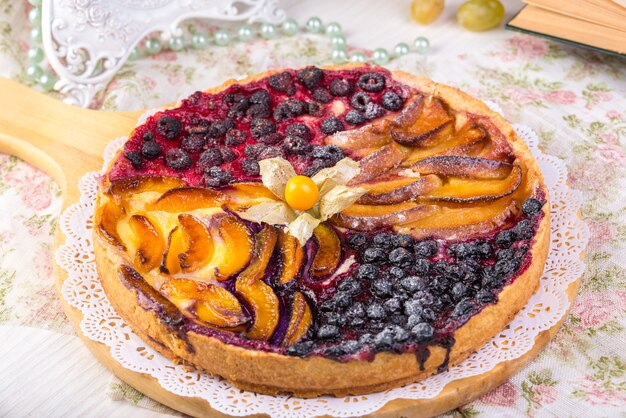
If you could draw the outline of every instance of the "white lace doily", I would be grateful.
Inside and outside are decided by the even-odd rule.
[[[415,384],[369,395],[340,398],[326,397],[303,399],[287,396],[268,396],[240,390],[221,379],[185,366],[175,364],[155,351],[134,334],[115,311],[104,293],[97,275],[92,244],[92,219],[99,172],[88,173],[78,182],[81,195],[79,202],[68,207],[61,217],[61,229],[68,239],[56,252],[56,261],[69,275],[62,288],[63,295],[69,304],[82,312],[81,331],[86,337],[109,346],[112,357],[127,369],[153,376],[163,388],[178,395],[205,399],[217,411],[236,416],[264,414],[274,417],[294,418],[327,415],[344,417],[364,415],[378,410],[388,402],[397,398],[412,399],[432,398],[438,395],[445,385],[455,380],[486,373],[499,363],[519,358],[532,348],[537,335],[555,325],[566,313],[570,304],[566,292],[567,287],[581,276],[584,270],[581,254],[588,242],[588,228],[577,216],[582,201],[579,192],[570,189],[566,183],[567,171],[563,162],[557,158],[543,154],[538,148],[538,137],[528,126],[514,125],[515,130],[528,144],[544,175],[550,193],[552,230],[550,250],[539,289],[524,308],[504,330],[467,359],[446,372],[435,375]],[[105,167],[127,138],[118,138],[110,143],[104,152]]]

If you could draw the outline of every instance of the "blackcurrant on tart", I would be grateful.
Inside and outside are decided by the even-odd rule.
[[[104,289],[117,311],[140,337],[167,357],[206,370],[242,388],[269,394],[288,393],[303,396],[362,394],[400,386],[444,370],[466,358],[504,328],[537,289],[548,251],[549,219],[547,190],[537,165],[525,144],[502,117],[459,90],[407,74],[368,66],[311,67],[273,71],[191,95],[176,106],[155,112],[133,131],[100,180],[94,219],[94,243],[98,270]]]

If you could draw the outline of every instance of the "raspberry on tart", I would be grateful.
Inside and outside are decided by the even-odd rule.
[[[509,124],[481,102],[453,88],[404,73],[366,65],[274,71],[187,97],[179,106],[156,112],[132,132],[125,145],[101,179],[94,218],[94,242],[100,281],[114,306],[135,332],[164,355],[219,375],[240,387],[264,393],[290,393],[300,396],[363,394],[415,382],[465,359],[506,326],[537,288],[549,246],[548,193],[537,164]],[[252,222],[239,214],[256,205],[285,200],[296,211],[316,210],[318,190],[309,178],[346,158],[356,161],[360,170],[346,185],[364,190],[356,202],[318,225],[303,244],[280,223]],[[279,157],[289,162],[297,175],[288,180],[285,196],[277,196],[261,182],[263,160]]]

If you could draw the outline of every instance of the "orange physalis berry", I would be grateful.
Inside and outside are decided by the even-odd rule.
[[[308,210],[314,206],[319,196],[319,191],[317,185],[308,176],[298,175],[291,178],[287,183],[285,189],[285,201],[293,208],[299,210]]]

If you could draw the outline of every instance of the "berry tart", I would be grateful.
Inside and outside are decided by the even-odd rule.
[[[94,245],[99,275],[108,298],[133,331],[163,355],[222,377],[240,388],[268,394],[289,393],[303,397],[364,394],[416,382],[462,361],[504,328],[537,289],[547,255],[550,232],[547,189],[535,160],[509,123],[478,100],[454,88],[401,72],[368,65],[277,70],[193,94],[173,107],[154,112],[133,131],[100,180],[94,219]]]

